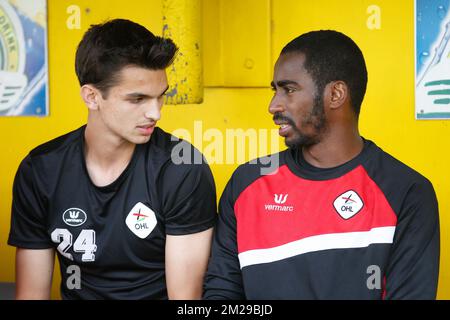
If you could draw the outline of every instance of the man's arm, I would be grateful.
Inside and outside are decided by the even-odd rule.
[[[430,182],[424,179],[415,183],[409,190],[399,215],[388,267],[386,271],[386,284],[385,299],[435,299],[436,295],[439,273],[440,239],[438,205],[433,187]]]
[[[166,284],[169,299],[200,299],[202,295],[202,287],[210,252],[213,230],[217,217],[215,183],[210,169],[206,162],[197,164],[194,162],[177,164],[173,162],[168,163],[158,180],[157,187],[161,196],[161,210],[164,217],[166,235],[165,256]],[[186,148],[191,148],[193,159],[202,159],[201,153],[186,142],[179,142],[185,144]]]
[[[49,299],[50,295],[52,276],[54,264],[54,254],[53,243],[48,235],[47,228],[47,210],[45,198],[42,194],[42,182],[34,172],[31,155],[28,155],[21,163],[15,176],[13,188],[13,197],[11,215],[11,227],[8,240],[8,244],[16,247],[16,299]]]
[[[50,295],[54,263],[54,249],[30,249],[16,248],[16,299],[21,300],[27,300],[50,299]]]
[[[167,235],[166,242],[166,279],[168,295],[169,299],[200,299],[202,296],[202,287],[205,274],[210,253],[211,242],[213,227],[204,231],[192,234],[175,236],[171,235]]]
[[[212,252],[208,267],[204,286],[205,290],[204,295],[204,299],[211,300],[237,300],[246,299],[242,279],[242,275],[238,258],[236,221],[232,198],[232,178],[225,188],[220,201],[219,210],[219,218],[215,228],[215,232],[212,245]]]

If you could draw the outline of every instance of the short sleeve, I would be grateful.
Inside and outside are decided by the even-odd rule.
[[[165,220],[166,233],[172,235],[180,235],[196,233],[206,230],[213,227],[217,218],[216,193],[214,180],[210,169],[207,163],[203,160],[199,165],[194,163],[190,164],[186,163],[176,164],[170,161],[162,176],[161,187],[162,207]]]
[[[30,249],[44,249],[54,247],[50,239],[46,229],[46,211],[41,190],[39,190],[37,181],[34,173],[30,156],[27,156],[22,162],[19,167],[14,180],[13,189],[13,196],[11,216],[11,226],[8,241],[8,245]]]

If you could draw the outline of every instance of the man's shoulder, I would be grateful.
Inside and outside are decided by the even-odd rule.
[[[189,152],[199,152],[191,143],[183,139],[177,137],[169,133],[158,127],[156,127],[151,139],[149,143],[150,143],[152,147],[158,149],[158,151],[162,151],[167,153],[171,153],[179,151],[181,152],[189,149],[193,150]]]
[[[150,141],[150,147],[149,152],[154,154],[155,152],[162,157],[164,162],[168,162],[179,168],[190,169],[194,168],[199,165],[203,165],[208,166],[206,160],[201,152],[189,142],[179,138],[169,133],[158,127],[156,127],[151,140]]]
[[[377,173],[377,175],[386,179],[398,180],[406,184],[411,183],[429,183],[429,180],[418,171],[384,150],[372,142],[373,144],[373,150],[371,155],[369,158],[368,165],[366,169],[369,169],[373,174]]]
[[[152,135],[151,139],[148,143],[157,148],[170,151],[181,139],[180,139],[165,131],[161,128],[159,127],[155,127],[155,129]]]
[[[74,143],[78,143],[81,135],[84,130],[84,126],[65,134],[48,141],[36,147],[30,151],[29,156],[32,158],[36,158],[57,153],[68,147],[73,145]]]
[[[151,141],[147,150],[148,154],[147,161],[151,161],[157,173],[158,181],[162,182],[166,185],[175,185],[181,183],[195,183],[198,179],[203,180],[213,181],[212,173],[208,163],[202,153],[189,142],[172,135],[159,128],[155,128]]]
[[[405,206],[404,201],[423,201],[431,203],[435,200],[435,192],[432,183],[423,175],[414,169],[380,148],[376,147],[370,155],[364,166],[367,173],[372,180],[382,192],[390,204],[396,214],[399,214]]]
[[[32,149],[28,154],[21,162],[17,171],[17,175],[22,176],[27,176],[27,179],[37,179],[40,181],[49,181],[55,174],[64,162],[67,161],[68,156],[73,157],[73,147],[72,151],[68,151],[70,148],[78,143],[83,127],[48,141]]]

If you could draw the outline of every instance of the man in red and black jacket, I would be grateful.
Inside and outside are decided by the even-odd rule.
[[[219,220],[214,239],[211,257],[206,277],[204,298],[209,299],[435,299],[439,270],[439,220],[437,199],[432,185],[429,180],[383,151],[371,141],[359,136],[358,118],[367,83],[367,72],[363,56],[357,45],[348,37],[336,31],[324,30],[305,33],[285,46],[275,66],[272,85],[274,93],[269,109],[288,148],[283,152],[242,165],[234,173],[221,198]],[[277,159],[278,163],[269,174],[263,174],[264,165]]]

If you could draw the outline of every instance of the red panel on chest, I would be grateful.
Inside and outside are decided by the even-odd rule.
[[[237,237],[239,253],[254,249],[262,249],[274,247],[312,236],[324,234],[366,231],[379,227],[395,226],[397,218],[381,190],[368,175],[363,167],[359,166],[343,176],[335,179],[320,181],[307,180],[294,175],[285,164],[279,168],[278,174],[261,177],[245,189],[237,199],[234,207],[237,223]]]

